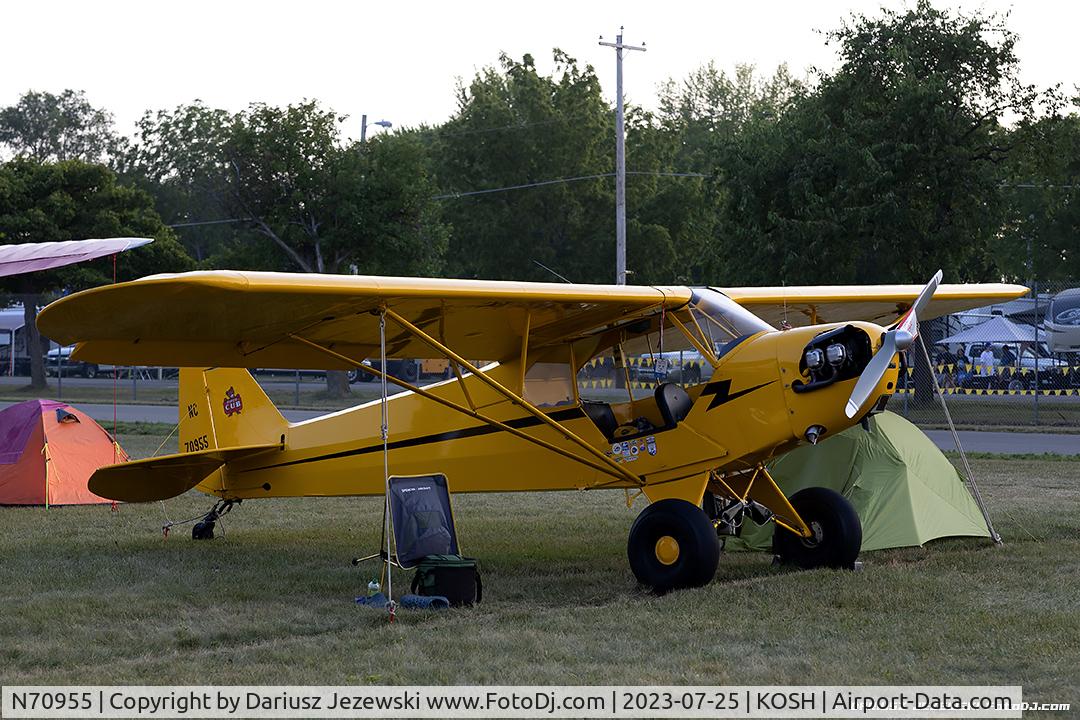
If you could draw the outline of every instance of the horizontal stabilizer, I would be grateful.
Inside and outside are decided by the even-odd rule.
[[[261,445],[253,445],[162,456],[102,467],[93,474],[88,483],[91,492],[101,497],[124,502],[151,502],[175,497],[195,487],[227,462],[281,448],[279,443]]]

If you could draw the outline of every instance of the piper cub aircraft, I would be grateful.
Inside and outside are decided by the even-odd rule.
[[[650,502],[631,526],[628,544],[629,565],[640,583],[662,590],[709,583],[719,563],[719,534],[737,532],[744,520],[775,523],[774,550],[781,559],[801,567],[852,566],[861,545],[861,526],[850,504],[836,492],[814,487],[786,499],[766,470],[765,462],[800,445],[837,434],[882,408],[897,384],[898,353],[912,346],[920,320],[1018,297],[1027,288],[1003,284],[939,285],[941,272],[926,286],[739,288],[614,286],[219,271],[155,276],[73,294],[48,306],[37,319],[41,333],[64,344],[79,343],[72,357],[86,362],[180,366],[179,453],[105,467],[95,473],[89,486],[99,496],[133,502],[170,498],[195,488],[219,499],[206,518],[209,524],[237,501],[272,497],[381,495],[388,475],[445,474],[454,493],[622,488],[643,493]],[[362,371],[380,376],[387,358],[443,357],[451,363],[452,378],[422,388],[396,379],[408,391],[300,423],[287,423],[244,368],[279,367]],[[645,396],[631,390],[627,359],[683,348],[699,353],[709,365],[701,383],[685,387],[661,381]],[[601,397],[589,397],[576,380],[579,369],[599,359],[625,377]]]

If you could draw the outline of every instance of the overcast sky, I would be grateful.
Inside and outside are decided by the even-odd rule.
[[[624,42],[647,45],[646,53],[629,53],[624,69],[627,101],[653,108],[657,84],[668,78],[680,78],[710,59],[729,71],[737,63],[750,63],[767,73],[784,61],[799,75],[809,66],[832,68],[836,58],[816,30],[835,28],[852,10],[874,15],[883,3],[851,0],[700,2],[605,2],[550,0],[543,2],[383,2],[188,0],[183,2],[86,0],[67,2],[22,0],[4,5],[5,37],[0,49],[0,105],[12,104],[27,88],[57,92],[65,88],[84,89],[93,104],[113,111],[120,131],[127,133],[145,109],[171,108],[198,98],[214,106],[237,110],[256,100],[278,105],[312,97],[351,117],[350,133],[358,136],[361,113],[399,125],[443,122],[456,108],[454,89],[458,78],[470,79],[478,69],[496,62],[501,51],[517,58],[531,52],[544,73],[551,69],[551,49],[556,46],[597,69],[608,99],[614,99],[615,72],[614,51],[597,45],[599,35],[612,40],[620,24],[626,26]],[[1041,85],[1080,83],[1075,48],[1080,2],[982,0],[948,5],[1011,13],[1009,24],[1019,35],[1023,80]]]

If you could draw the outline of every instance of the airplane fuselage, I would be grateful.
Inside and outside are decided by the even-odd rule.
[[[807,391],[807,372],[800,364],[809,341],[831,329],[850,326],[865,333],[876,350],[884,329],[867,322],[758,333],[723,354],[708,381],[686,389],[693,406],[681,421],[666,427],[651,396],[610,406],[619,422],[643,418],[645,431],[606,436],[586,411],[579,397],[540,410],[560,426],[551,427],[471,374],[423,388],[428,392],[568,452],[571,458],[410,391],[387,399],[388,427],[386,460],[390,475],[445,474],[453,492],[496,492],[640,487],[652,501],[673,496],[699,503],[711,471],[742,472],[806,441],[808,428],[819,428],[819,438],[838,433],[857,421],[846,418],[843,409],[857,376]],[[199,490],[232,500],[268,497],[380,495],[385,491],[381,399],[304,422],[273,427],[265,407],[229,408],[223,387],[234,388],[237,370],[184,371],[200,374],[197,383],[190,376],[182,382],[180,449],[201,447],[207,418],[220,446],[228,445],[230,436],[248,440],[260,434],[264,443],[281,440],[279,449],[230,462],[199,485]],[[490,378],[517,395],[522,393],[523,370],[519,360],[484,367]],[[894,390],[898,371],[893,366],[880,383],[873,397],[886,396]],[[602,460],[567,438],[569,432],[608,459]]]

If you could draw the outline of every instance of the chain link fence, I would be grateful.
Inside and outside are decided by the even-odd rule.
[[[1080,432],[1080,290],[1080,281],[1031,282],[1032,292],[1027,297],[929,321],[921,326],[921,335],[932,359],[932,372],[926,368],[920,351],[910,353],[902,370],[900,387],[887,408],[924,427],[940,426],[946,421],[934,393],[935,380],[945,397],[954,420],[960,428],[977,429],[1035,428],[1050,431]]]

